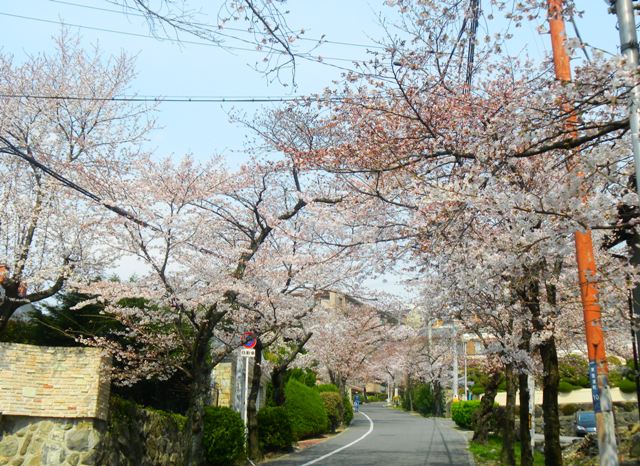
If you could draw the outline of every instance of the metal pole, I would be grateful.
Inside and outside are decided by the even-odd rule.
[[[635,165],[636,180],[640,180],[640,115],[638,112],[640,105],[640,89],[638,86],[636,70],[639,64],[639,55],[635,21],[632,0],[617,0],[610,2],[615,5],[615,10],[618,20],[618,25],[621,51],[625,58],[628,70],[632,73],[631,82],[628,83],[630,87],[630,98],[629,113],[632,147]],[[640,185],[637,181],[636,189],[640,195]]]
[[[462,342],[464,346],[463,352],[464,358],[464,394],[465,400],[469,400],[468,391],[468,384],[467,379],[468,381],[467,372],[467,341],[464,337],[462,341]]]
[[[612,0],[611,3],[614,7],[617,16],[621,51],[626,60],[626,65],[631,73],[630,88],[629,113],[631,141],[635,167],[636,191],[640,194],[640,90],[637,71],[639,64],[639,55],[635,19],[633,11],[633,5],[631,0]],[[638,371],[637,350],[640,346],[640,334],[637,330],[637,325],[640,320],[640,284],[635,284],[632,293],[631,304],[632,308],[631,317],[631,327],[634,350],[634,359],[636,374],[636,383],[638,384],[640,375]],[[640,265],[640,244],[631,244],[630,249],[634,252],[631,261],[633,265]],[[637,395],[640,411],[640,385],[637,385]],[[638,242],[638,235],[633,234],[631,242]]]
[[[592,241],[591,230],[575,232],[576,257],[578,268],[578,274],[585,327],[585,332],[589,361],[589,372],[592,389],[593,404],[596,420],[600,461],[601,466],[618,466],[618,460],[614,421],[608,379],[608,368],[605,349],[605,339],[601,320],[602,314],[598,299],[597,273]],[[565,48],[566,37],[563,16],[563,0],[548,0],[549,21],[556,78],[562,82],[571,82],[571,71],[569,57]],[[568,113],[566,128],[573,138],[577,135],[577,116],[569,102],[562,102],[563,110]]]
[[[246,426],[248,422],[248,416],[247,412],[248,404],[248,396],[249,388],[248,384],[249,376],[249,357],[244,357],[245,360],[244,389],[243,416],[244,421]]]
[[[527,383],[528,381],[529,399],[529,417],[530,437],[531,447],[532,451],[535,451],[535,380],[532,374],[529,372]]]

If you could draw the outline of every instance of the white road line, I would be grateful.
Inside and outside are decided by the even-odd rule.
[[[374,424],[372,420],[368,415],[361,411],[359,412],[369,420],[370,426],[367,432],[357,439],[348,444],[337,449],[320,457],[303,464],[302,466],[308,466],[314,464],[343,450],[350,447],[355,444],[359,442],[369,435],[373,430]]]

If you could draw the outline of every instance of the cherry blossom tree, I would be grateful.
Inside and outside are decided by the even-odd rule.
[[[108,212],[91,208],[93,203],[67,188],[44,172],[42,168],[64,175],[67,179],[80,184],[97,196],[110,197],[113,183],[126,175],[140,155],[140,147],[153,123],[147,108],[122,102],[114,102],[109,99],[126,91],[134,75],[133,61],[124,55],[106,60],[97,49],[89,53],[80,47],[79,40],[63,31],[56,41],[56,50],[52,54],[31,56],[21,64],[5,53],[0,56],[2,103],[0,113],[0,195],[3,207],[0,217],[0,264],[4,271],[1,285],[3,290],[0,306],[0,332],[18,308],[26,304],[40,301],[56,294],[70,277],[100,273],[113,257],[98,245],[109,217]],[[58,99],[61,94],[78,96],[75,100]],[[18,155],[27,155],[28,161]]]
[[[403,21],[397,35],[390,34],[388,46],[361,72],[346,75],[344,82],[321,95],[313,118],[297,119],[307,138],[279,138],[279,147],[306,166],[336,174],[359,201],[350,203],[353,209],[366,205],[379,215],[371,222],[370,232],[393,231],[387,238],[396,242],[395,257],[414,257],[413,273],[421,273],[429,299],[444,298],[443,309],[451,315],[477,311],[477,301],[488,304],[476,321],[500,323],[505,362],[526,366],[531,351],[538,351],[545,369],[545,445],[548,462],[561,464],[557,425],[557,339],[563,338],[558,319],[578,319],[578,293],[571,263],[574,230],[594,229],[596,244],[606,244],[606,233],[633,228],[633,219],[619,216],[620,210],[633,211],[638,199],[627,188],[631,168],[625,132],[628,124],[624,112],[627,96],[623,83],[627,77],[618,62],[595,54],[593,61],[578,66],[573,84],[558,84],[545,61],[542,65],[508,56],[500,46],[505,37],[475,45],[475,62],[463,45],[475,40],[462,25],[469,19],[460,2],[397,2]],[[626,250],[616,262],[610,252],[600,250],[607,295],[602,294],[606,317],[617,321],[634,271],[629,265]],[[515,6],[517,19],[545,20],[536,1]],[[471,63],[474,80],[457,70]],[[568,129],[565,120],[574,111],[575,125]],[[557,102],[571,102],[573,110],[558,106]]]

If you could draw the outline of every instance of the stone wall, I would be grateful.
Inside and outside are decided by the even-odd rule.
[[[51,419],[20,416],[2,416],[2,423],[0,449],[0,464],[15,466],[80,466],[96,464],[99,443],[104,426],[104,422],[90,419]]]
[[[8,343],[0,343],[0,412],[4,415],[61,418],[92,418],[106,420],[107,416],[110,387],[110,358],[99,349],[91,348],[46,347]]]
[[[147,409],[114,397],[110,399],[110,359],[96,348],[39,347],[28,345],[0,343],[0,465],[23,466],[87,466],[94,465],[117,466],[180,466],[182,462],[182,431],[185,421],[183,416]]]
[[[113,398],[110,405],[110,416],[107,428],[99,448],[98,459],[98,464],[107,466],[179,466],[183,465],[182,432],[186,419],[182,416],[143,408],[131,402]]]

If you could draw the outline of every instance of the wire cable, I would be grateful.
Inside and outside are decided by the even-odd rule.
[[[0,142],[4,143],[6,147],[0,148],[0,152],[9,155],[14,155],[24,160],[33,167],[38,169],[55,179],[67,187],[79,193],[83,196],[95,202],[112,212],[140,226],[151,230],[157,233],[164,233],[162,229],[146,221],[139,218],[134,214],[121,207],[109,203],[90,191],[70,180],[36,159],[16,146],[11,141],[0,135]],[[190,243],[186,243],[191,247],[204,254],[216,255],[215,252],[197,245]]]
[[[329,40],[324,38],[299,37],[296,40],[318,43],[319,44],[327,44],[363,48],[384,50],[386,47],[376,44],[365,44],[342,41]],[[49,0],[50,2],[60,4],[72,6],[92,10],[108,12],[122,15],[146,18],[144,14],[136,12],[138,10],[128,11],[124,11],[88,5],[80,4],[73,2],[61,0]],[[236,32],[257,34],[259,35],[268,36],[268,33],[259,31],[250,31],[243,29],[225,26],[222,30],[227,30]],[[218,32],[213,33],[218,34]]]
[[[180,44],[185,44],[203,46],[214,47],[230,51],[240,51],[256,53],[272,53],[280,55],[289,55],[287,52],[270,47],[262,47],[264,49],[233,46],[229,46],[211,42],[176,39],[126,31],[93,26],[89,26],[56,20],[52,20],[4,12],[0,12],[0,16],[4,16],[49,24],[53,24],[72,27],[89,30],[156,40]],[[308,54],[293,54],[299,58],[323,64],[324,60],[348,62],[350,63],[367,61],[360,59],[354,59],[339,57],[323,56],[313,57]]]
[[[308,96],[304,97],[271,97],[267,96],[249,97],[236,97],[232,96],[228,97],[216,96],[168,96],[164,97],[158,96],[123,96],[103,97],[85,96],[30,94],[18,94],[0,93],[0,98],[6,98],[50,100],[84,101],[119,102],[142,102],[165,103],[273,103],[304,102],[317,99]],[[329,101],[340,101],[346,99],[337,97],[335,98],[325,98],[316,100]]]

